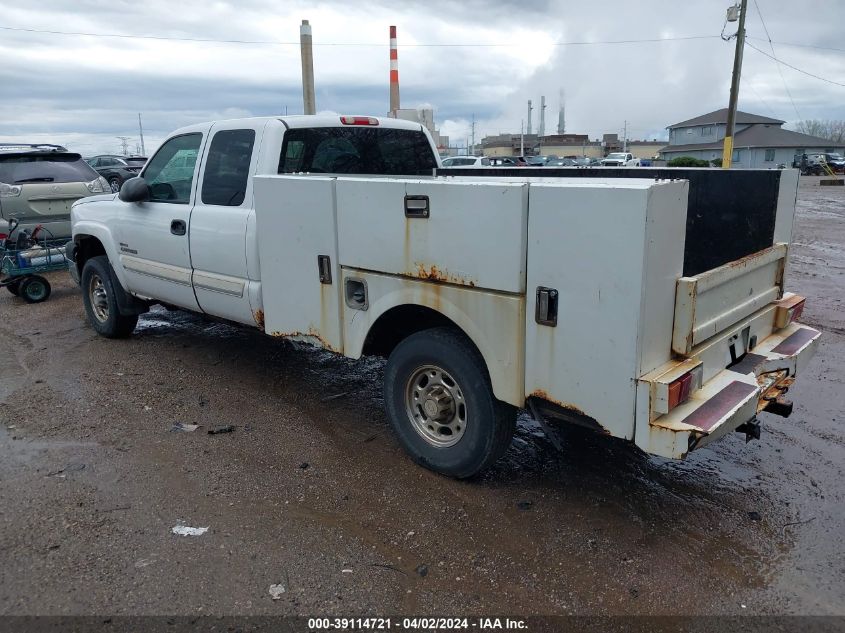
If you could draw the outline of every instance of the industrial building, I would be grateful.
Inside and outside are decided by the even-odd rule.
[[[829,140],[783,129],[784,121],[737,110],[733,146],[732,166],[739,168],[774,168],[780,165],[790,166],[796,154],[843,152],[843,144],[837,144]],[[669,134],[669,144],[660,149],[660,157],[668,160],[683,156],[706,160],[721,159],[727,119],[727,107],[697,117],[668,126]]]
[[[625,150],[632,153],[637,158],[652,158],[666,145],[664,141],[631,140],[625,141],[619,138],[619,134],[604,134],[601,140],[590,140],[586,134],[557,134],[542,136],[535,134],[502,134],[482,138],[480,152],[486,156],[541,155],[552,155],[562,157],[578,157],[601,158],[612,152]]]

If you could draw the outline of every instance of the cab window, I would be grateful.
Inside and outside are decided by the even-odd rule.
[[[165,142],[148,163],[143,175],[150,188],[150,201],[177,204],[189,204],[196,162],[202,137],[201,133],[191,133],[172,138]]]
[[[249,175],[249,170],[255,138],[255,131],[251,129],[240,129],[219,131],[213,136],[207,158],[204,172],[201,196],[203,204],[226,206],[240,206],[244,201]]]

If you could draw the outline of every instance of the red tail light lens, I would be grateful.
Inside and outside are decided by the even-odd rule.
[[[341,116],[340,119],[341,123],[345,125],[353,125],[374,126],[378,126],[379,122],[377,118],[373,117],[349,116]]]
[[[695,390],[700,388],[702,384],[703,366],[699,366],[694,369],[684,374],[668,385],[668,410],[670,411],[679,405],[687,401]]]

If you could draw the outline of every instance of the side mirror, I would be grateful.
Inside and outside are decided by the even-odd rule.
[[[143,202],[150,199],[150,188],[144,178],[140,177],[135,177],[125,181],[120,189],[119,196],[120,200],[127,202]]]

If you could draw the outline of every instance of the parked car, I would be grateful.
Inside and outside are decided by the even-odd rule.
[[[442,159],[442,167],[486,167],[491,165],[490,161],[487,157],[471,156],[455,156]]]
[[[78,153],[69,152],[65,147],[57,145],[17,144],[0,144],[0,214],[5,224],[11,220],[18,220],[14,230],[19,234],[27,230],[31,234],[39,224],[42,228],[42,237],[66,240],[70,235],[70,210],[72,203],[81,198],[109,192],[108,182],[86,163]]]
[[[545,165],[549,167],[565,167],[576,166],[575,160],[567,158],[554,158],[546,162]]]
[[[491,166],[518,167],[523,167],[528,165],[522,157],[506,157],[498,156],[489,158]]]
[[[527,166],[536,167],[541,167],[546,165],[549,158],[545,156],[526,156],[524,157],[518,157],[526,161]]]
[[[581,157],[573,159],[576,166],[591,167],[598,166],[602,163],[599,159],[591,157]]]
[[[603,166],[639,166],[639,159],[637,159],[629,152],[615,152],[610,154],[599,162]]]
[[[100,155],[89,158],[84,160],[107,180],[112,192],[118,192],[124,181],[130,178],[137,176],[147,161],[147,157],[139,156]]]

